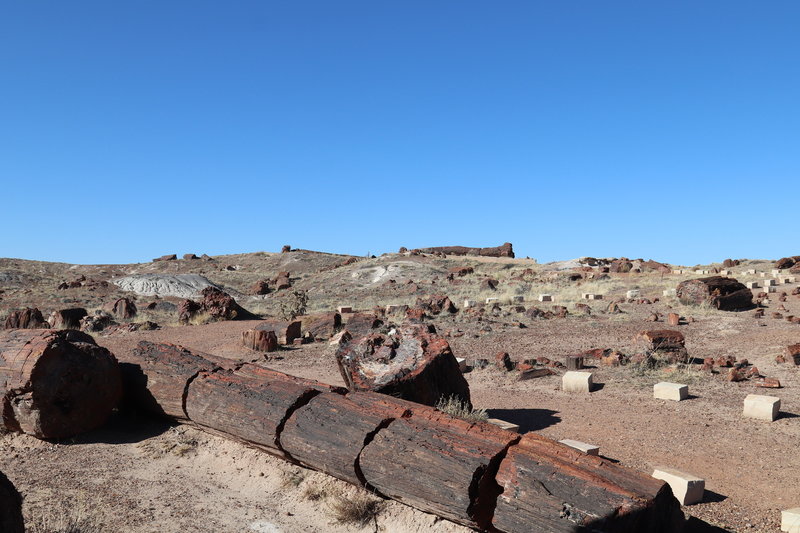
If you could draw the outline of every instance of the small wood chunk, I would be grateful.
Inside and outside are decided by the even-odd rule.
[[[566,356],[566,368],[571,371],[580,370],[584,368],[584,356],[575,355],[573,356]]]

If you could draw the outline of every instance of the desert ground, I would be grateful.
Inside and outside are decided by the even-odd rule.
[[[723,269],[721,263],[652,269],[635,260],[628,272],[607,272],[592,259],[543,264],[526,258],[460,256],[406,252],[375,257],[357,257],[293,250],[116,265],[75,265],[0,258],[0,320],[19,308],[38,308],[45,318],[58,309],[82,307],[91,314],[124,296],[134,302],[138,313],[89,334],[121,359],[141,341],[167,342],[235,361],[250,361],[282,372],[344,386],[335,358],[336,345],[325,339],[263,353],[242,346],[242,334],[267,317],[281,317],[298,291],[308,297],[300,319],[304,326],[316,316],[346,306],[367,314],[390,305],[415,307],[431,295],[447,295],[458,311],[429,314],[425,319],[448,341],[456,357],[465,358],[473,407],[553,440],[572,439],[599,445],[602,457],[649,475],[657,465],[672,467],[705,479],[705,500],[682,508],[686,514],[726,531],[779,531],[781,510],[800,506],[800,459],[795,452],[800,434],[800,371],[791,360],[776,362],[789,345],[800,343],[800,325],[785,318],[800,315],[800,296],[790,294],[800,283],[782,283],[759,301],[765,316],[756,318],[754,309],[732,312],[705,305],[686,305],[667,292],[681,282]],[[460,532],[470,529],[390,500],[383,500],[326,475],[293,465],[253,448],[194,428],[120,409],[105,426],[69,440],[49,442],[16,432],[0,436],[0,467],[22,494],[30,531],[60,531],[58,522],[81,522],[84,531],[175,532],[288,532],[311,531]],[[561,391],[562,368],[551,366],[552,374],[527,380],[494,365],[497,352],[507,352],[514,363],[544,357],[554,362],[595,349],[612,349],[625,356],[617,366],[606,360],[586,360],[598,386],[588,395]],[[642,350],[639,331],[670,328],[684,334],[688,355],[697,362],[650,367],[626,361]],[[195,298],[206,283],[219,287],[260,319],[216,321],[200,314],[181,324],[178,311],[184,298]],[[742,403],[747,394],[764,394],[781,398],[780,416],[773,422],[742,418]],[[774,260],[740,260],[728,275],[744,283],[773,279]],[[731,382],[729,368],[703,368],[703,360],[731,357],[758,369],[746,379]],[[652,385],[664,381],[689,384],[689,399],[678,402],[654,399]],[[253,285],[281,277],[287,271],[291,287],[255,296]],[[367,521],[350,521],[342,506],[355,500],[370,508]],[[406,320],[403,311],[380,315],[386,328]],[[760,376],[779,380],[781,388],[762,388]],[[550,310],[559,305],[568,310],[537,316],[530,309]],[[666,324],[669,312],[683,317],[677,327]],[[126,326],[147,321],[159,325],[154,330]],[[553,302],[538,302],[540,294],[551,294]],[[585,293],[603,295],[599,300],[583,299]],[[345,329],[351,314],[342,313]]]

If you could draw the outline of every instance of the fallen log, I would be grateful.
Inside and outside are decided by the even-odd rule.
[[[382,393],[433,407],[442,399],[454,397],[471,407],[469,387],[446,340],[431,333],[423,326],[404,326],[399,328],[396,336],[377,334],[362,336],[340,344],[336,356],[341,375],[350,390],[370,391]]]
[[[502,489],[494,512],[493,523],[500,531],[537,533],[591,531],[622,533],[661,532],[683,531],[683,518],[678,501],[673,496],[670,487],[660,481],[612,463],[598,456],[591,456],[533,433],[527,433],[516,446],[510,448],[497,473],[497,482]]]
[[[7,533],[24,533],[25,529],[22,512],[22,498],[10,480],[0,471],[0,532]]]
[[[59,439],[68,438],[103,425],[122,394],[120,372],[117,361],[108,350],[97,345],[92,337],[79,331],[29,330],[9,330],[0,333],[0,395],[2,399],[2,429],[21,432],[43,439]]]
[[[332,475],[385,496],[470,527],[503,533],[525,533],[537,531],[681,532],[682,522],[679,504],[665,483],[599,458],[587,459],[552,441],[530,434],[523,437],[490,424],[457,419],[430,407],[371,392],[354,392],[287,375],[249,363],[236,368],[201,371],[192,378],[187,371],[180,377],[188,383],[184,415],[201,429],[249,444],[283,458]],[[128,358],[142,358],[141,373],[147,377],[155,372],[165,373],[171,365],[147,360],[147,351],[133,351]],[[159,390],[181,396],[186,387],[173,386]],[[192,368],[213,367],[213,362],[199,363]]]

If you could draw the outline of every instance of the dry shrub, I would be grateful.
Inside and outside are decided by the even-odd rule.
[[[34,517],[26,523],[26,532],[31,533],[103,533],[108,530],[94,517],[87,515],[83,505],[65,504],[61,506],[49,507],[47,511]]]
[[[439,410],[454,417],[472,421],[484,421],[488,419],[488,414],[485,409],[473,409],[465,402],[455,396],[451,396],[446,398],[441,398],[435,407]]]
[[[359,527],[363,527],[375,520],[381,509],[382,505],[382,501],[364,493],[357,493],[353,494],[339,494],[331,498],[327,504],[333,517],[337,523],[353,525]]]

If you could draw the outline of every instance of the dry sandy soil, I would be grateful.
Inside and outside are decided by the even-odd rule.
[[[706,500],[684,508],[686,513],[730,531],[779,531],[780,510],[800,506],[800,457],[795,453],[800,436],[800,367],[774,362],[787,345],[800,342],[800,326],[769,317],[780,303],[773,297],[764,319],[754,319],[752,311],[733,313],[683,306],[670,297],[653,304],[621,303],[622,314],[605,314],[606,304],[634,287],[651,300],[691,275],[619,274],[602,281],[570,281],[552,265],[535,265],[534,261],[388,256],[343,265],[347,257],[305,252],[286,254],[259,254],[137,265],[73,266],[0,259],[0,318],[18,306],[37,305],[44,311],[76,305],[96,307],[123,294],[113,284],[113,278],[140,272],[199,273],[236,295],[244,307],[262,313],[275,309],[281,293],[258,297],[245,296],[249,284],[290,269],[296,286],[309,291],[309,310],[318,312],[346,304],[366,310],[378,304],[413,303],[418,295],[443,293],[455,300],[524,295],[528,307],[539,292],[549,292],[572,312],[580,292],[604,293],[605,301],[591,302],[593,314],[574,313],[564,319],[532,320],[503,303],[500,315],[479,317],[462,312],[432,320],[441,334],[446,334],[456,355],[471,361],[507,350],[515,361],[542,356],[557,360],[593,348],[613,348],[629,354],[636,352],[635,333],[666,324],[647,321],[651,313],[675,311],[695,321],[676,327],[686,336],[689,353],[696,358],[731,355],[756,365],[762,374],[781,380],[781,389],[759,389],[752,380],[732,384],[721,374],[709,374],[696,369],[639,371],[630,366],[594,368],[601,389],[585,396],[560,391],[560,373],[524,382],[493,367],[467,373],[475,407],[488,409],[491,416],[519,424],[522,432],[533,431],[554,439],[569,438],[600,445],[601,454],[628,467],[649,473],[655,465],[675,467],[706,479]],[[338,480],[285,463],[266,454],[186,426],[177,427],[123,412],[101,429],[68,442],[48,443],[23,435],[0,436],[0,466],[25,497],[25,514],[33,522],[48,514],[81,514],[106,530],[139,532],[316,531],[457,532],[467,529],[394,502],[381,502],[376,518],[363,526],[337,522],[336,503],[357,494],[357,490]],[[258,322],[241,321],[177,326],[174,313],[148,316],[163,325],[158,331],[95,333],[97,341],[119,355],[140,340],[166,341],[237,360],[257,360],[277,370],[334,384],[342,384],[333,356],[334,347],[325,342],[284,349],[268,357],[241,347],[241,333]],[[750,392],[778,396],[782,399],[781,417],[772,423],[741,418],[742,401]],[[669,402],[652,398],[652,384],[661,381],[689,383],[691,398],[685,402]],[[57,283],[79,275],[112,281],[108,288],[55,290]],[[472,265],[476,273],[450,283],[444,278],[448,267]],[[747,267],[769,272],[771,262],[748,262],[733,270],[740,281],[759,279],[741,274]],[[800,297],[788,296],[785,314],[800,315]],[[482,290],[480,283],[486,276],[500,280],[499,291]],[[797,285],[783,285],[777,290],[790,292]],[[228,264],[239,266],[238,271],[221,270]],[[139,304],[153,297],[139,297]]]

